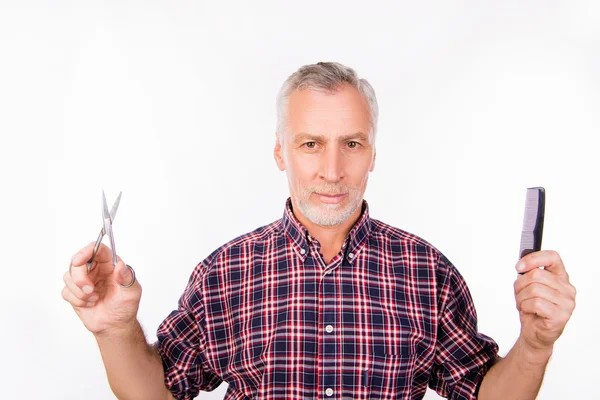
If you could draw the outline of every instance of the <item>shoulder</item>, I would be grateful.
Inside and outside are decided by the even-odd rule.
[[[379,220],[371,218],[371,234],[375,240],[379,240],[389,242],[394,244],[401,245],[414,251],[425,252],[438,257],[444,256],[434,245],[433,245],[418,235],[385,223]]]
[[[282,220],[279,219],[268,224],[234,238],[216,249],[198,265],[203,273],[207,272],[210,268],[229,257],[238,257],[242,256],[242,250],[257,246],[261,247],[268,244],[275,243],[284,236],[282,229]]]
[[[435,246],[423,238],[415,234],[393,226],[372,218],[371,236],[372,240],[376,241],[378,246],[389,249],[393,257],[399,258],[403,263],[407,263],[421,267],[426,267],[435,272],[436,280],[446,282],[449,275],[460,275],[456,268],[446,256]]]
[[[436,287],[441,306],[449,302],[451,298],[472,301],[467,283],[456,266],[435,246],[419,236],[377,220],[372,219],[372,234],[375,240],[379,242],[377,246],[389,248],[399,263],[421,270],[413,273],[418,277],[424,277]],[[428,272],[423,272],[424,268]]]

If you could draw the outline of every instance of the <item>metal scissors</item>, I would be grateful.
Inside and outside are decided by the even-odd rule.
[[[93,261],[96,255],[101,242],[105,234],[108,235],[112,252],[112,257],[113,267],[117,265],[117,260],[114,237],[113,235],[112,226],[121,198],[122,192],[120,192],[109,213],[104,191],[102,191],[102,206],[103,226],[96,241],[92,257],[86,262],[88,272],[92,271],[95,267]]]

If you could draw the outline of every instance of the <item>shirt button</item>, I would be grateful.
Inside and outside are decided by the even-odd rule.
[[[326,327],[326,331],[327,333],[331,333],[333,330],[333,326],[331,325],[327,325]]]
[[[333,394],[333,389],[329,388],[327,388],[325,392],[327,396],[332,396]]]
[[[354,254],[353,253],[349,253],[348,256],[351,260],[354,256]]]
[[[300,253],[304,255],[306,252],[307,251],[303,248],[301,248],[300,251]]]

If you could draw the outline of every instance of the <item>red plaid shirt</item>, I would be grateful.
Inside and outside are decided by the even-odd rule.
[[[223,381],[229,382],[225,400],[258,399],[422,399],[428,385],[442,396],[452,399],[475,399],[482,377],[496,359],[498,346],[492,339],[478,332],[476,312],[467,285],[455,267],[435,248],[419,237],[370,218],[365,200],[361,216],[350,232],[339,253],[327,265],[320,254],[320,245],[296,219],[288,199],[283,218],[229,242],[215,251],[195,268],[176,309],[159,326],[154,346],[162,357],[166,385],[177,399],[193,399],[201,390],[212,391]]]

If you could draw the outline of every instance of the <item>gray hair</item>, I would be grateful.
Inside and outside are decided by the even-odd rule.
[[[348,84],[355,88],[363,97],[367,102],[369,107],[373,136],[374,139],[377,131],[378,111],[378,105],[374,89],[372,87],[366,79],[359,78],[355,70],[336,62],[320,62],[313,64],[303,66],[287,78],[278,93],[276,102],[277,118],[277,134],[281,144],[283,141],[283,133],[286,128],[287,120],[289,97],[294,90],[312,89],[317,90],[324,90],[330,92],[334,92],[339,89],[341,85]]]

